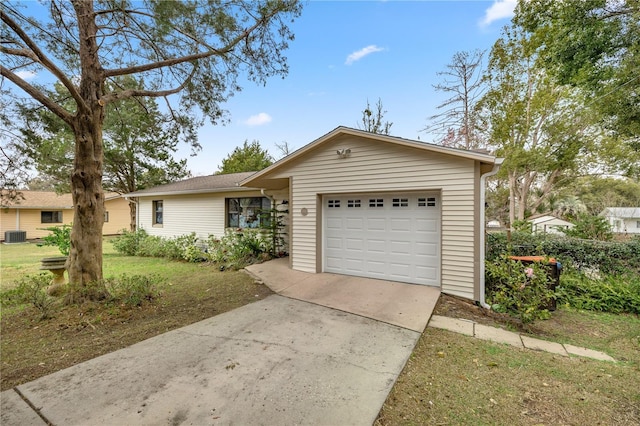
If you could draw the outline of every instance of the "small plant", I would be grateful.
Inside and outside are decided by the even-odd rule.
[[[145,239],[148,235],[142,228],[134,232],[123,230],[122,234],[117,237],[113,240],[113,245],[115,250],[119,253],[130,256],[134,256],[138,255],[140,241]]]
[[[4,291],[0,294],[0,300],[3,306],[16,305],[25,303],[30,304],[40,311],[40,320],[51,318],[55,305],[56,299],[48,295],[46,289],[51,283],[51,278],[49,274],[42,273],[34,276],[27,276],[18,281],[16,287],[10,290]]]
[[[124,274],[118,277],[107,279],[105,283],[112,296],[112,300],[120,302],[126,306],[131,307],[140,306],[146,301],[150,302],[156,299],[159,295],[156,286],[162,283],[162,279],[158,274],[146,275],[135,275],[129,276]]]
[[[495,311],[512,314],[520,319],[523,324],[527,324],[539,319],[547,319],[550,315],[547,308],[555,293],[549,288],[549,278],[543,265],[536,263],[528,265],[505,257],[486,264],[487,299]]]
[[[71,244],[70,240],[71,228],[73,228],[69,225],[61,225],[63,226],[49,227],[44,229],[52,233],[43,238],[43,245],[48,246],[57,246],[62,255],[67,256],[69,255]]]
[[[209,260],[220,265],[220,269],[239,269],[258,260],[264,260],[265,254],[268,258],[272,249],[270,244],[271,240],[266,232],[256,229],[250,229],[238,230],[228,229],[223,237],[219,239],[211,235],[207,243],[209,248],[208,253]]]

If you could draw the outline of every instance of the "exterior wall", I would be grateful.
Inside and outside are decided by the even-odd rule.
[[[611,216],[608,216],[607,219],[611,227],[611,230],[616,233],[627,234],[640,234],[640,218],[623,218]]]
[[[5,231],[10,230],[19,230],[26,231],[26,235],[27,239],[34,239],[41,238],[50,234],[50,232],[42,229],[53,226],[60,226],[65,224],[70,225],[73,221],[73,209],[50,208],[44,209],[20,209],[11,208],[0,210],[0,225],[1,237],[4,241]],[[41,223],[41,211],[62,211],[62,215],[63,223]]]
[[[238,191],[234,192],[201,194],[168,195],[147,197],[140,197],[138,208],[138,227],[151,235],[166,237],[175,237],[195,232],[198,238],[205,239],[210,235],[220,237],[224,235],[226,218],[225,205],[225,199],[231,197],[262,197],[261,191]],[[163,225],[153,225],[153,202],[157,200],[163,200]]]
[[[128,201],[123,198],[115,198],[105,201],[105,209],[109,215],[109,221],[104,223],[103,228],[103,235],[121,234],[123,229],[129,230],[130,226],[130,210]]]
[[[314,273],[321,271],[322,257],[321,246],[321,194],[372,192],[440,191],[442,218],[441,267],[442,291],[472,299],[477,278],[476,257],[476,207],[478,203],[477,176],[474,161],[424,151],[350,136],[342,136],[326,143],[270,176],[270,178],[290,178],[290,215],[292,235],[291,248],[293,269]],[[346,158],[340,158],[335,151],[350,148],[352,153]],[[306,217],[300,212],[304,208],[307,212]]]

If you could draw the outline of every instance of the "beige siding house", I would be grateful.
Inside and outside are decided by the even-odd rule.
[[[290,264],[293,269],[313,273],[330,272],[437,286],[447,293],[482,301],[480,294],[482,270],[484,219],[482,193],[483,176],[496,171],[500,162],[492,155],[455,149],[341,127],[334,130],[242,182],[242,186],[289,192],[290,230]]]
[[[501,160],[487,154],[455,149],[343,127],[339,127],[258,173],[204,176],[129,194],[138,199],[138,226],[151,234],[172,237],[195,232],[201,239],[211,235],[221,236],[226,228],[244,227],[243,215],[247,209],[239,204],[250,202],[256,207],[262,200],[272,198],[279,204],[286,204],[288,212],[288,247],[290,265],[293,269],[311,273],[329,272],[439,287],[444,292],[483,302],[484,240],[484,179],[497,171]]]
[[[175,237],[195,233],[198,238],[205,239],[212,235],[218,237],[223,236],[226,228],[258,227],[259,221],[256,214],[259,209],[267,209],[271,207],[270,197],[276,197],[280,202],[287,197],[287,190],[264,195],[260,189],[241,187],[238,183],[256,172],[246,172],[233,174],[202,176],[130,193],[125,196],[138,201],[137,227],[144,230],[151,235],[166,237]]]
[[[34,191],[20,191],[21,196],[11,204],[0,206],[0,238],[5,241],[5,231],[26,231],[26,239],[39,239],[51,233],[43,228],[55,226],[70,225],[73,221],[74,214],[71,194],[63,194],[59,195],[54,192]],[[105,222],[103,228],[103,235],[112,235],[120,233],[122,229],[128,229],[130,220],[128,202],[115,193],[106,193],[105,198]]]

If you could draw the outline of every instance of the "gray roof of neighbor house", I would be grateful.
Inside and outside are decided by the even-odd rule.
[[[158,186],[122,195],[126,197],[154,196],[165,195],[207,193],[232,191],[242,191],[251,190],[251,188],[241,187],[237,184],[243,180],[254,174],[256,172],[244,172],[238,173],[202,176],[191,178],[176,182]]]
[[[36,191],[20,190],[16,199],[12,201],[7,205],[3,204],[1,208],[30,209],[44,209],[48,208],[67,209],[72,209],[73,207],[72,195],[70,193],[58,194],[54,192],[44,191]],[[105,193],[105,199],[107,200],[120,197],[118,193]]]
[[[604,209],[601,215],[611,217],[622,218],[626,218],[631,219],[640,218],[640,207],[609,207]]]

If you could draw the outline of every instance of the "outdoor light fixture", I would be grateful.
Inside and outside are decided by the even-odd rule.
[[[338,148],[337,153],[340,158],[346,158],[350,155],[351,151],[351,149],[349,148],[344,149],[343,147],[343,149],[339,149]]]

